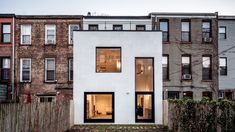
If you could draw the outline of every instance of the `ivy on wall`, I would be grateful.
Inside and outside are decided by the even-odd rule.
[[[197,101],[189,99],[175,100],[169,100],[169,120],[171,121],[171,125],[170,129],[174,131],[189,132],[215,132],[220,130],[223,132],[235,132],[235,103],[233,102],[224,100],[220,101],[209,100],[208,98],[204,98],[200,101]]]

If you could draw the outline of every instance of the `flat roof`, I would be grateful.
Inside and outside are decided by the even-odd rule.
[[[84,16],[85,19],[149,19],[152,17],[148,16]]]
[[[235,20],[235,16],[222,16],[222,15],[217,18],[220,20]]]
[[[83,16],[81,15],[16,15],[16,18],[23,19],[82,19]]]
[[[218,15],[218,12],[210,13],[200,13],[186,12],[152,12],[148,14],[151,15],[157,15],[172,16],[214,16]]]
[[[0,18],[10,18],[15,17],[15,14],[0,14]]]

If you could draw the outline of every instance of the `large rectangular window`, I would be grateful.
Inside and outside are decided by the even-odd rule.
[[[100,30],[99,29],[97,24],[95,25],[88,25],[88,29],[92,31]]]
[[[3,43],[10,43],[11,41],[11,24],[2,24],[2,27],[1,30],[2,28],[1,33],[2,33],[1,38],[2,38],[1,41]]]
[[[84,122],[114,122],[114,93],[112,92],[85,92],[84,99],[85,106],[84,115],[85,119]]]
[[[31,59],[29,58],[24,58],[20,59],[20,81],[23,82],[30,82],[31,80]]]
[[[45,44],[56,44],[56,25],[45,25]]]
[[[69,59],[69,81],[73,81],[73,59]]]
[[[220,69],[220,75],[227,75],[227,58],[225,57],[220,57],[219,63]]]
[[[55,80],[55,58],[46,58],[45,61],[45,81],[48,82],[54,82]]]
[[[121,25],[113,25],[113,30],[114,30],[118,31],[123,30],[123,26]]]
[[[226,31],[226,27],[224,26],[220,26],[219,29],[219,38],[222,39],[226,39],[227,38]]]
[[[168,99],[179,99],[179,96],[180,92],[178,91],[167,91],[168,95]]]
[[[181,41],[184,42],[190,42],[190,24],[189,20],[182,20],[181,25]]]
[[[191,55],[182,55],[182,79],[185,80],[191,80]]]
[[[31,25],[21,25],[21,44],[31,44]]]
[[[1,70],[1,72],[0,70],[1,74],[1,80],[9,80],[10,78],[10,58],[2,58],[0,59],[1,61],[1,68],[0,66]]]
[[[97,47],[96,50],[96,72],[121,72],[121,48],[119,47]]]
[[[163,74],[163,80],[169,80],[169,55],[163,55],[162,64],[162,66],[163,70],[162,68],[163,72],[162,70]]]
[[[161,20],[160,21],[160,29],[162,32],[163,42],[168,42],[169,40],[169,24],[168,20],[163,19]]]
[[[203,64],[202,71],[202,79],[205,80],[211,80],[212,79],[212,75],[211,60],[211,56],[209,55],[204,55],[202,58],[202,66]]]
[[[79,30],[79,25],[78,25],[73,24],[69,25],[69,44],[73,44],[73,31],[78,30]]]
[[[211,35],[212,37],[211,30],[211,21],[203,21],[202,24],[202,34],[203,42],[210,43],[212,40]]]

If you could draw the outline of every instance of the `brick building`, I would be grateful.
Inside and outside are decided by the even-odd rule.
[[[52,15],[48,16],[44,15],[42,16],[36,15],[32,16],[26,15],[16,15],[15,38],[15,53],[16,51],[15,60],[15,83],[17,90],[18,99],[23,102],[37,101],[44,102],[59,100],[72,99],[73,77],[73,30],[78,30],[80,27],[80,23],[82,16],[76,15]]]
[[[11,100],[11,95],[13,86],[11,85],[13,84],[12,79],[11,73],[12,71],[12,63],[13,65],[12,58],[12,48],[14,44],[13,33],[14,35],[14,14],[0,14],[0,102],[6,102]]]
[[[218,13],[150,13],[154,22],[155,22],[153,29],[162,30],[163,32],[163,79],[164,99],[171,98],[178,98],[187,97],[195,99],[200,99],[204,96],[215,99],[217,98],[218,90]]]

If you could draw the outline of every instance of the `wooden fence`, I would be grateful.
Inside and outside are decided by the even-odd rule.
[[[69,129],[70,125],[69,119],[70,115],[70,104],[69,102],[57,103],[53,102],[51,103],[32,103],[28,104],[18,103],[0,104],[0,131],[3,132],[62,132]]]

